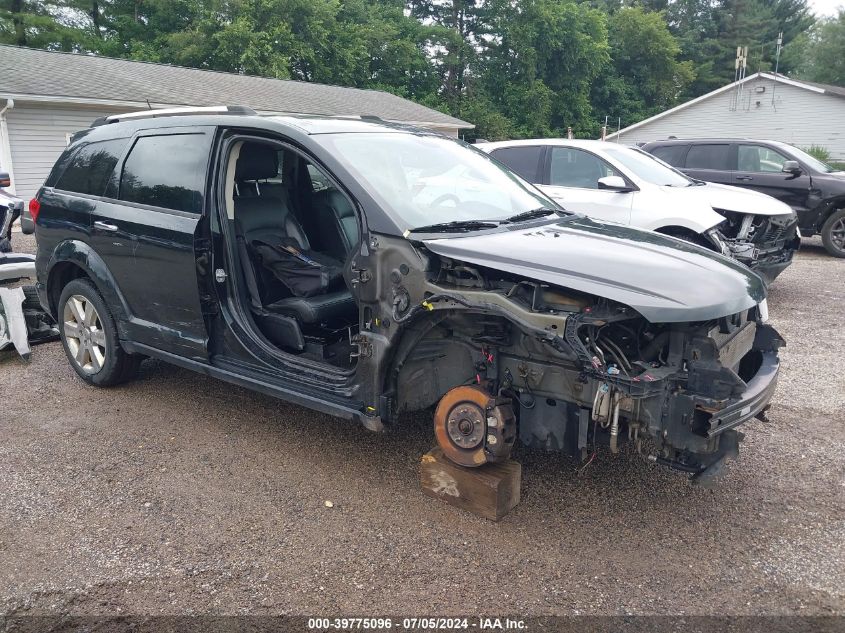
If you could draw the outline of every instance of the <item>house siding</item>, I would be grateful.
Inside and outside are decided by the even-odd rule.
[[[6,113],[13,170],[15,194],[25,200],[32,198],[45,180],[55,162],[67,145],[68,135],[90,126],[91,122],[98,117],[113,114],[114,110],[67,107],[51,104],[34,104],[16,103],[15,107]]]
[[[845,161],[845,98],[820,93],[778,82],[762,77],[744,83],[739,100],[735,89],[728,90],[629,131],[622,130],[619,141],[628,144],[642,143],[665,139],[670,136],[681,138],[710,137],[726,138],[739,137],[775,140],[806,148],[812,145],[822,146],[830,152],[832,160]],[[773,86],[775,99],[772,105]]]

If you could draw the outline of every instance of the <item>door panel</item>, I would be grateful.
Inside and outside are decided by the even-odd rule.
[[[206,358],[206,332],[199,300],[194,245],[194,236],[200,216],[188,216],[166,211],[103,200],[98,202],[92,215],[91,244],[105,262],[126,301],[132,315],[127,325],[133,340],[184,356]]]
[[[738,144],[737,149],[737,169],[734,173],[734,185],[755,190],[774,197],[782,201],[798,211],[807,210],[807,200],[811,186],[811,177],[804,171],[797,175],[782,172],[783,162],[792,159],[767,146],[752,144]]]
[[[100,200],[92,212],[91,244],[109,268],[131,312],[128,329],[134,341],[195,359],[207,360],[207,333],[200,304],[195,245],[195,238],[204,206],[205,177],[212,137],[209,129],[180,128],[180,134],[142,134],[133,140],[128,154],[108,185],[105,198]]]
[[[594,218],[626,224],[630,223],[632,206],[635,192],[622,193],[613,191],[563,187],[547,185],[539,186],[542,191],[551,197],[566,210],[587,215]]]

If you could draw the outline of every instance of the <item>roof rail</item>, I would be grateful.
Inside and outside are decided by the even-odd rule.
[[[184,107],[161,109],[152,109],[128,113],[111,115],[98,118],[92,122],[90,128],[123,121],[172,116],[178,116],[212,114],[251,115],[258,115],[253,109],[247,106],[236,105],[228,106]]]

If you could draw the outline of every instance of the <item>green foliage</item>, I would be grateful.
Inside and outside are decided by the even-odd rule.
[[[816,28],[806,0],[449,0],[0,0],[0,42],[48,49],[84,52],[214,70],[385,90],[473,122],[478,126],[468,137],[503,138],[563,135],[570,126],[578,137],[597,136],[605,117],[626,125],[733,81],[736,46],[749,46],[748,72],[773,68],[777,33],[785,33],[779,70],[824,82],[845,84],[845,17],[822,22]]]
[[[662,13],[647,11],[640,7],[625,7],[611,15],[609,23],[609,39],[612,67],[593,88],[593,102],[599,107],[599,113],[607,115],[615,122],[620,118],[627,124],[641,119],[673,106],[695,77],[695,71],[691,62],[680,60],[680,45],[670,32]]]
[[[818,160],[825,163],[830,163],[830,153],[828,149],[823,146],[816,145],[812,145],[806,148],[802,148],[805,152],[809,154]]]
[[[820,22],[806,37],[799,55],[798,66],[800,76],[808,80],[837,85],[845,85],[845,10],[840,10],[838,16]]]

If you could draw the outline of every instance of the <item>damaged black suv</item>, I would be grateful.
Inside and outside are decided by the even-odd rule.
[[[43,306],[57,319],[69,362],[84,381],[104,387],[132,378],[143,357],[154,357],[381,430],[401,422],[404,412],[434,407],[434,434],[446,457],[470,467],[506,458],[515,442],[587,455],[601,442],[617,453],[624,440],[652,459],[706,481],[738,450],[739,425],[766,409],[775,387],[781,338],[766,322],[765,287],[760,277],[731,260],[673,238],[569,214],[493,159],[451,138],[367,118],[257,117],[246,108],[228,107],[216,114],[148,113],[110,117],[75,135],[29,208],[36,222],[38,289]]]

